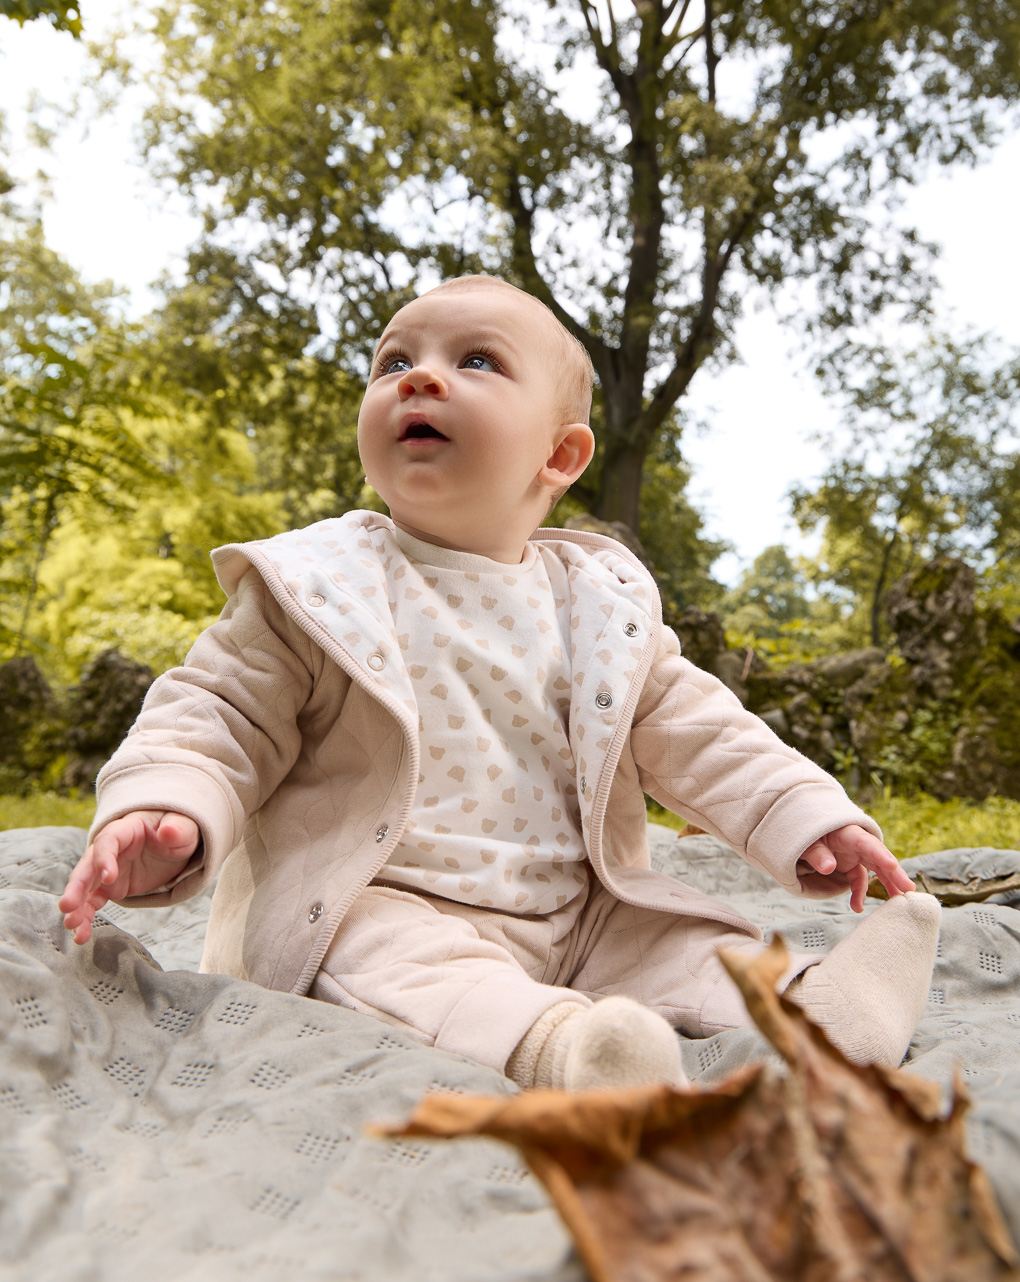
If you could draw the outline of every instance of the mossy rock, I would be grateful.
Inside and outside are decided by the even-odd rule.
[[[78,684],[68,692],[68,729],[65,742],[69,757],[61,782],[64,787],[91,787],[99,770],[124,738],[137,716],[154,675],[150,669],[111,649],[102,652],[92,660],[82,672]]]
[[[7,791],[18,792],[33,783],[44,779],[50,766],[60,752],[66,725],[57,699],[32,656],[19,656],[0,665],[0,785]]]
[[[857,789],[876,782],[927,791],[941,798],[956,796],[982,799],[992,793],[1020,799],[1020,622],[1010,622],[997,608],[983,606],[976,600],[974,571],[959,560],[941,557],[900,580],[890,592],[889,619],[898,643],[889,656],[875,648],[825,658],[776,673],[753,673],[748,683],[748,705],[789,743]]]

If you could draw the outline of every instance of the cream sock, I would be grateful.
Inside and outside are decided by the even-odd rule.
[[[518,1046],[507,1065],[507,1075],[524,1088],[530,1086],[571,1091],[657,1083],[684,1084],[678,1038],[671,1026],[659,1015],[626,997],[608,997],[587,1008],[577,1003],[560,1003],[543,1014]]]
[[[560,1025],[581,1015],[588,1007],[578,1002],[563,1001],[547,1009],[532,1026],[513,1051],[506,1065],[505,1075],[523,1089],[530,1089],[538,1085],[536,1074],[540,1058],[544,1049],[553,1039],[553,1035]]]
[[[900,1064],[926,1005],[937,950],[941,909],[937,900],[930,894],[915,892],[897,895],[879,907],[847,936],[823,960],[792,981],[784,995],[799,1005],[851,1062],[859,1064],[876,1063],[894,1067]]]

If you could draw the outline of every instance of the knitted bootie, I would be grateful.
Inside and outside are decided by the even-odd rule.
[[[545,1012],[521,1041],[507,1065],[507,1075],[524,1088],[534,1087],[573,1091],[657,1083],[684,1084],[677,1034],[661,1016],[626,997],[608,997],[589,1007],[573,1002],[562,1002]]]
[[[848,1059],[857,1064],[876,1063],[894,1067],[900,1065],[927,1002],[937,950],[941,909],[934,896],[916,891],[895,896],[871,913],[818,964],[803,973],[790,984],[784,995],[799,1005]]]

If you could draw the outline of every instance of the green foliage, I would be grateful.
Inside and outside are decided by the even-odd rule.
[[[264,492],[250,438],[231,415],[218,415],[215,388],[188,389],[172,381],[154,355],[150,333],[117,317],[110,289],[86,286],[44,243],[37,223],[10,216],[0,230],[0,513],[0,660],[30,650],[53,676],[69,681],[93,655],[111,645],[159,671],[180,659],[199,630],[215,617],[222,599],[207,556],[216,544],[268,535],[286,523],[282,497]]]
[[[679,435],[661,437],[645,459],[641,497],[640,540],[654,567],[666,610],[680,611],[688,605],[710,608],[722,590],[711,574],[711,565],[729,547],[725,542],[708,540],[703,533],[703,518],[685,496],[691,473],[682,456]]]
[[[220,247],[205,245],[192,252],[184,284],[167,288],[163,305],[147,320],[138,353],[154,382],[178,399],[198,407],[215,428],[244,434],[258,460],[259,486],[280,496],[288,525],[300,526],[364,505],[364,478],[357,450],[356,427],[363,384],[345,345],[316,342],[315,308],[288,296],[286,289],[274,287],[253,264]]]
[[[805,664],[846,646],[846,621],[838,606],[813,592],[810,582],[814,566],[802,558],[793,559],[783,545],[774,545],[765,549],[743,573],[737,585],[723,594],[717,607],[724,624],[728,646],[734,650],[752,651],[777,672],[795,664]]]
[[[874,756],[869,772],[872,782],[884,786],[892,785],[898,790],[914,791],[923,789],[952,759],[952,750],[963,721],[963,711],[960,699],[951,698],[914,708],[903,726],[897,726]],[[859,763],[856,753],[851,753],[838,772],[846,778]]]
[[[1020,513],[1020,356],[998,359],[990,341],[974,339],[964,344],[936,335],[921,348],[907,353],[848,345],[840,361],[825,372],[831,388],[845,399],[849,446],[835,459],[816,488],[797,487],[792,494],[795,517],[803,530],[823,529],[821,553],[808,574],[832,606],[843,609],[845,643],[855,645],[883,643],[885,595],[895,581],[933,556],[957,555],[992,569],[992,581],[1002,577],[1002,558],[1020,566],[1015,520]]]
[[[67,31],[76,39],[81,38],[82,28],[79,4],[74,0],[0,0],[0,16],[11,18],[22,26],[28,21],[44,18],[51,22],[55,29]]]
[[[214,577],[208,552],[220,544],[266,537],[284,526],[280,497],[248,490],[255,477],[256,463],[247,441],[227,428],[212,431],[200,417],[183,415],[150,425],[145,443],[152,455],[164,458],[167,473],[158,485],[138,488],[131,506],[120,520],[109,520],[91,504],[78,505],[57,530],[39,576],[42,602],[34,614],[35,644],[52,672],[67,680],[100,651],[111,646],[158,672],[180,661],[201,629],[215,620],[224,599]]]
[[[763,636],[776,635],[781,627],[805,618],[811,613],[811,605],[806,595],[806,580],[802,568],[796,564],[782,545],[772,545],[756,557],[750,569],[744,572],[738,585],[726,594],[723,605],[733,626],[745,631],[754,631]]]

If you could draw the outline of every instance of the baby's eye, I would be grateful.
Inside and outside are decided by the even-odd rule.
[[[476,353],[467,357],[463,363],[463,368],[473,370],[488,372],[496,372],[496,367],[492,359],[480,353]]]
[[[406,357],[399,355],[384,357],[380,360],[380,370],[383,375],[387,375],[398,372],[406,372],[411,369],[411,363]]]

